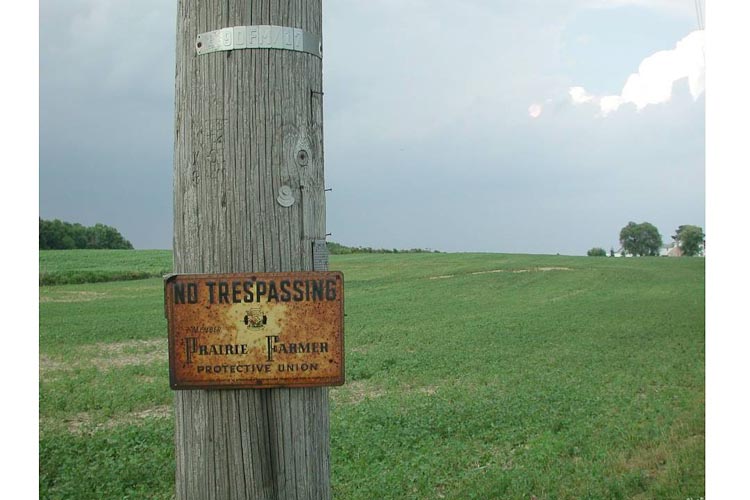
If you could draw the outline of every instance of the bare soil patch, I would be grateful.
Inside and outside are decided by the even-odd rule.
[[[519,269],[499,269],[484,271],[478,271],[464,274],[469,274],[473,276],[500,273],[511,273],[515,274],[533,272],[565,271],[572,271],[572,268],[562,267],[535,267],[537,268]],[[441,275],[439,276],[434,276],[427,278],[431,280],[446,279],[455,277],[457,275]]]
[[[77,368],[93,366],[102,371],[129,366],[147,365],[158,362],[166,362],[168,358],[167,341],[159,339],[157,340],[140,340],[117,343],[99,343],[81,347],[79,358],[68,361],[62,361],[46,355],[40,355],[39,362],[39,370],[40,378],[48,381]],[[143,382],[148,383],[145,376]]]
[[[424,386],[426,387],[421,387],[417,389],[417,392],[430,396],[434,395],[437,391],[437,387],[435,386]]]
[[[87,361],[91,364],[103,370],[128,366],[145,365],[161,361],[166,361],[168,358],[167,341],[163,339],[155,340],[140,340],[117,343],[100,343],[88,346],[82,350],[85,352],[95,354]]]
[[[86,302],[106,298],[108,294],[101,292],[79,291],[57,291],[53,292],[47,292],[43,295],[40,295],[39,302],[42,303],[67,303]]]
[[[365,381],[348,382],[345,386],[333,388],[330,392],[332,398],[337,402],[347,404],[358,404],[369,399],[373,399],[381,397],[385,394],[385,390],[377,387],[373,384]]]
[[[483,271],[473,272],[470,274],[475,275],[481,275],[488,274],[499,273],[508,272],[507,270],[499,269],[497,270]]]
[[[168,405],[157,406],[138,411],[116,416],[102,423],[92,424],[93,420],[91,416],[88,412],[79,413],[72,418],[65,421],[68,431],[74,434],[80,435],[113,428],[124,425],[140,425],[144,420],[170,418],[173,414],[173,407]]]

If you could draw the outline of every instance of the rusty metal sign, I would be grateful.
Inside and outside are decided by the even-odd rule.
[[[344,280],[341,272],[291,272],[287,273],[206,274],[171,275],[165,278],[165,305],[168,324],[170,383],[172,389],[210,389],[332,386],[344,384]]]

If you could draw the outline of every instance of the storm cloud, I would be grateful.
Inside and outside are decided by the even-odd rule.
[[[328,196],[327,225],[333,240],[347,244],[391,248],[423,247],[443,250],[583,254],[593,246],[616,247],[619,229],[631,220],[653,222],[666,238],[680,224],[704,225],[704,97],[695,99],[686,80],[675,83],[670,101],[637,110],[625,105],[605,119],[571,100],[570,88],[596,86],[614,96],[636,67],[631,62],[670,48],[696,28],[694,14],[681,2],[593,1],[543,1],[522,2],[422,0],[347,1],[329,0],[324,1],[324,61],[326,182],[333,190]],[[139,248],[171,248],[174,55],[176,2],[172,0],[42,0],[40,6],[40,216],[90,224],[101,222],[116,226]],[[596,29],[634,31],[634,26],[622,24],[623,12],[653,20],[670,31],[668,36],[633,39],[630,59],[585,71],[581,54],[609,53]],[[595,23],[585,16],[595,11]]]

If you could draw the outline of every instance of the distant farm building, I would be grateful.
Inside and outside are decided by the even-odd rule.
[[[680,257],[684,255],[680,247],[674,241],[673,243],[663,246],[660,252],[660,256],[675,257]],[[705,239],[699,247],[699,256],[705,257]]]
[[[660,250],[659,256],[664,257],[682,257],[683,253],[679,246],[674,242],[668,244],[663,246]],[[624,255],[624,251],[621,246],[615,253],[614,257],[631,257],[631,255]],[[699,256],[705,257],[705,239],[700,246]]]

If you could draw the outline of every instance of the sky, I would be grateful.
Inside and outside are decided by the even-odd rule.
[[[704,40],[693,0],[461,0],[323,0],[325,162],[329,240],[349,245],[385,248],[427,248],[436,250],[581,255],[593,247],[618,250],[619,230],[630,221],[654,223],[666,243],[680,224],[705,226],[705,82]],[[39,217],[116,226],[137,248],[172,248],[172,173],[176,0],[41,0],[39,6]]]

